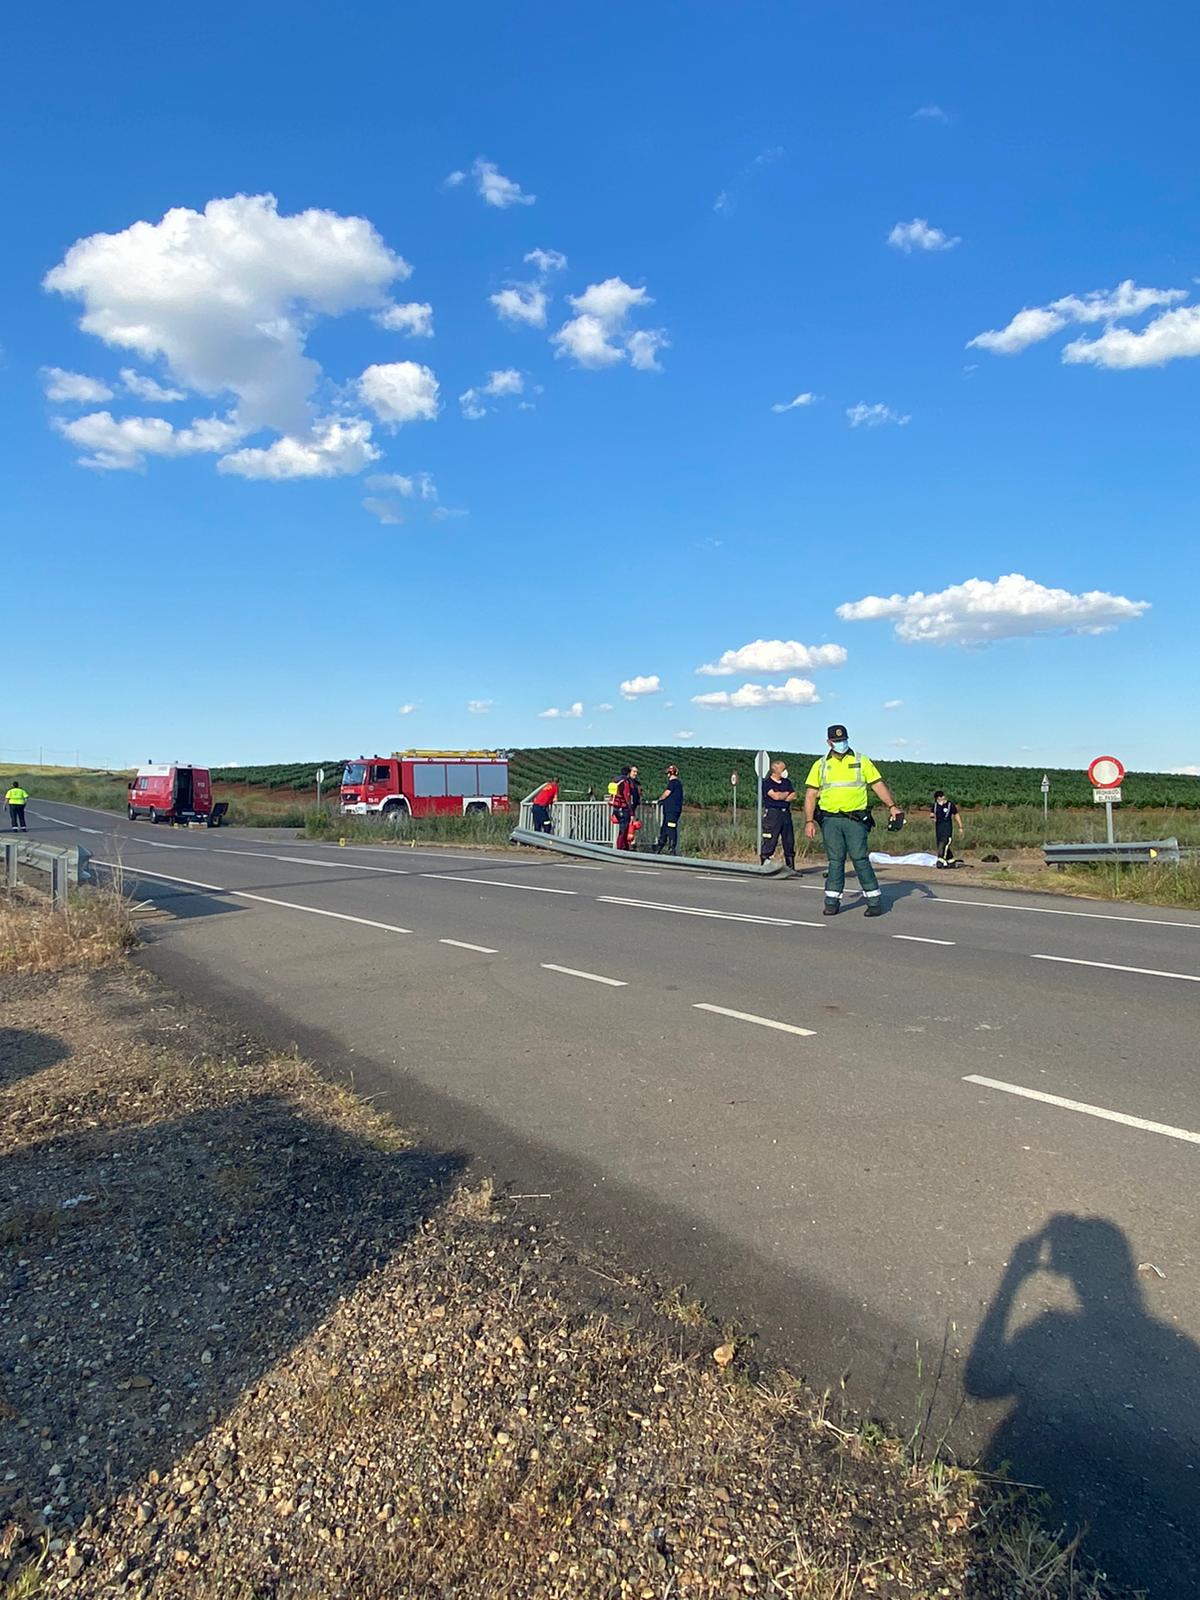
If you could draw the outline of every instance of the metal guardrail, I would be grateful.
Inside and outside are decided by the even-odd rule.
[[[71,887],[91,880],[90,853],[81,846],[58,846],[8,839],[0,841],[3,847],[5,885],[11,889],[21,883],[21,866],[49,877],[52,902],[57,909],[66,908]]]
[[[665,854],[654,856],[655,869],[703,870],[707,873],[759,878],[776,876],[785,870],[782,863],[772,860],[765,864],[689,857]],[[575,839],[567,839],[518,827],[509,835],[512,843],[555,851],[596,860],[612,860],[616,854],[610,845]],[[636,860],[637,856],[615,856],[620,861]]]
[[[611,819],[611,802],[605,800],[556,802],[551,807],[551,837],[615,847],[616,828]],[[661,806],[659,801],[643,801],[638,811],[638,819],[641,824],[640,841],[644,848],[656,840],[661,826]],[[529,796],[520,803],[518,831],[533,832],[532,802]]]
[[[1179,864],[1182,855],[1177,838],[1173,837],[1165,840],[1147,841],[1090,842],[1077,844],[1057,843],[1043,845],[1045,865],[1060,867],[1071,864],[1112,862],[1123,863],[1156,863]]]

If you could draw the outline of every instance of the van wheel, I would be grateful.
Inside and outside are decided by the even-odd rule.
[[[129,820],[133,821],[137,820],[137,813],[132,804],[127,805],[128,816]]]
[[[151,824],[157,824],[160,819],[158,809],[151,807],[148,813],[148,819]]]

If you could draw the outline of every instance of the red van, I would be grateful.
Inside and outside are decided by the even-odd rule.
[[[209,769],[173,764],[153,764],[139,768],[128,789],[128,815],[131,821],[146,816],[152,823],[201,822],[210,827],[219,825],[228,809],[227,803],[213,804]]]

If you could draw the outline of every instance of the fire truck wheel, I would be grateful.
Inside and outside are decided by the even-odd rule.
[[[406,819],[408,815],[408,808],[401,803],[393,803],[385,806],[382,813],[385,820],[392,823],[398,823]]]

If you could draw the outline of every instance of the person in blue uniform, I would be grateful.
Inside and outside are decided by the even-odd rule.
[[[786,762],[777,760],[772,763],[767,777],[762,780],[763,826],[760,844],[760,860],[763,865],[773,857],[778,846],[782,843],[785,862],[789,869],[795,870],[795,835],[791,806],[796,797],[796,791],[787,774]]]

